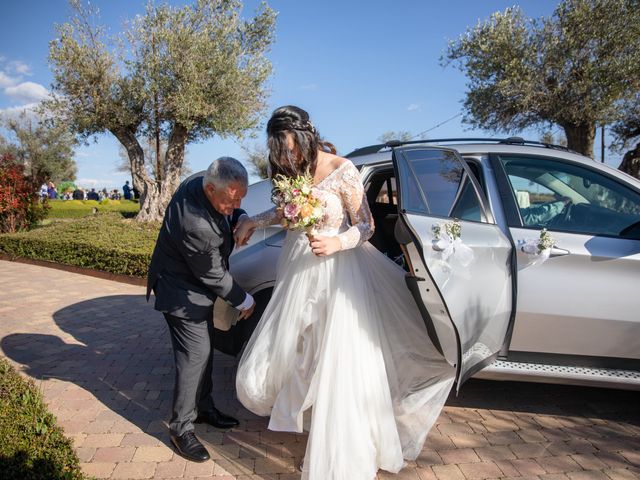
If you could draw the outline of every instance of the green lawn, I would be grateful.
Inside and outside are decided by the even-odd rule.
[[[51,208],[48,212],[48,218],[77,218],[90,216],[96,213],[117,212],[126,217],[133,217],[139,212],[139,202],[131,200],[111,200],[105,199],[100,202],[93,200],[50,200],[49,204]]]

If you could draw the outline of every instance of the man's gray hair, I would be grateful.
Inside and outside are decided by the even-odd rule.
[[[208,168],[203,178],[203,186],[211,184],[218,188],[225,188],[232,183],[240,183],[247,187],[248,183],[248,175],[247,171],[240,161],[234,158],[225,156],[214,160]]]

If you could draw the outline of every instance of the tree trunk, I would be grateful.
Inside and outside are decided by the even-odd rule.
[[[565,132],[568,148],[582,154],[593,158],[593,149],[596,129],[594,123],[584,123],[582,124],[561,124]]]
[[[114,130],[112,132],[124,147],[128,155],[131,169],[131,173],[134,187],[137,188],[140,194],[140,212],[136,218],[138,221],[151,221],[157,219],[148,215],[154,211],[152,205],[157,195],[155,182],[148,176],[145,166],[144,152],[136,137],[134,128],[128,129]]]
[[[640,179],[640,141],[634,149],[630,150],[626,152],[618,169],[634,177],[635,178]]]
[[[164,159],[159,164],[159,170],[156,174],[156,180],[152,179],[148,174],[145,167],[144,152],[137,139],[133,130],[121,130],[112,132],[118,139],[126,150],[130,160],[133,185],[140,185],[140,213],[135,217],[137,221],[144,222],[161,221],[169,202],[180,183],[180,176],[184,160],[185,148],[188,137],[188,131],[180,125],[176,125],[171,133]]]
[[[156,181],[151,183],[150,190],[151,194],[144,205],[141,203],[141,209],[136,219],[140,221],[161,221],[163,217],[168,204],[180,183],[180,176],[184,160],[185,148],[188,137],[188,133],[186,129],[179,125],[175,125],[169,138],[166,152],[161,162],[159,162],[159,170],[156,174]]]

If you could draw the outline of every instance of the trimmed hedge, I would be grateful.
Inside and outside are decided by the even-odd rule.
[[[49,218],[80,218],[90,216],[96,213],[117,212],[126,217],[134,217],[139,211],[140,206],[137,201],[127,200],[115,200],[105,199],[101,201],[89,200],[53,200],[49,201],[50,209],[47,216]]]
[[[0,471],[2,479],[11,480],[80,480],[86,478],[81,471],[78,458],[73,450],[72,441],[65,437],[62,429],[56,425],[56,419],[47,409],[41,394],[32,381],[21,376],[4,358],[0,357]]]
[[[116,213],[105,213],[70,221],[60,221],[26,232],[0,235],[0,252],[13,256],[30,258],[95,269],[117,274],[145,277],[159,230],[159,224],[143,224],[130,219],[126,219]]]

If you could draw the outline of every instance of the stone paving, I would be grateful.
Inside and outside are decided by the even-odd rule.
[[[100,478],[124,479],[211,478],[218,480],[287,480],[300,478],[295,468],[304,454],[306,436],[267,431],[267,420],[248,413],[235,399],[233,383],[236,359],[221,354],[217,355],[214,372],[218,407],[242,420],[239,428],[225,432],[197,424],[196,432],[211,453],[212,460],[201,464],[187,462],[173,452],[168,437],[166,423],[170,409],[173,384],[171,348],[163,317],[144,301],[144,288],[27,264],[0,261],[0,345],[2,354],[39,385],[50,408],[73,441],[85,473]],[[557,480],[623,480],[640,478],[640,394],[635,392],[548,385],[473,380],[465,384],[459,396],[451,395],[420,456],[397,475],[379,472],[378,480],[472,480],[502,478]]]

